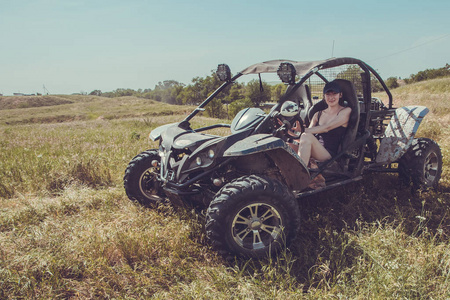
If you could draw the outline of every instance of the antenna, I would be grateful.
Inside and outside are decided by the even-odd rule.
[[[333,40],[332,47],[331,58],[335,57],[334,56],[334,50],[335,40]]]
[[[48,94],[47,95],[49,94],[48,88],[47,90],[44,84],[43,87],[44,94]]]

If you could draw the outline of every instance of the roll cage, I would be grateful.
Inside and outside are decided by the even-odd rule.
[[[321,79],[324,84],[331,80],[324,76],[321,71],[336,67],[347,65],[358,65],[361,69],[360,78],[362,85],[362,97],[360,98],[364,103],[364,107],[370,107],[371,103],[371,95],[372,91],[371,84],[372,75],[378,81],[388,97],[388,109],[393,109],[393,100],[392,95],[383,80],[373,68],[364,62],[358,59],[347,57],[341,58],[332,58],[325,60],[304,62],[288,60],[273,60],[255,64],[250,66],[233,76],[229,78],[206,99],[190,114],[182,122],[188,122],[198,113],[202,111],[205,106],[227,87],[235,82],[239,78],[244,75],[268,73],[276,73],[281,63],[289,63],[293,65],[296,71],[296,75],[300,78],[296,83],[290,85],[286,92],[273,107],[271,111],[279,110],[282,104],[293,96],[296,92],[311,76],[315,75]],[[269,113],[265,119],[254,131],[257,133],[266,123],[270,117]],[[371,116],[367,116],[367,123]]]
[[[311,98],[311,88],[315,89],[316,98],[322,99],[322,88],[327,82],[337,79],[343,79],[353,85],[358,87],[358,95],[355,96],[358,116],[352,138],[347,141],[336,156],[321,165],[317,173],[319,174],[336,162],[340,162],[345,176],[354,177],[360,176],[364,167],[364,157],[361,153],[368,138],[374,135],[374,120],[379,119],[379,123],[388,118],[394,113],[392,95],[383,80],[375,70],[364,62],[358,59],[348,57],[332,58],[324,60],[306,62],[287,60],[273,60],[255,64],[250,66],[233,76],[232,77],[228,65],[219,65],[218,72],[224,66],[227,72],[226,76],[218,76],[225,82],[218,88],[189,115],[181,122],[180,127],[184,125],[189,129],[189,121],[221,92],[243,75],[270,73],[277,73],[282,64],[291,64],[295,70],[295,75],[289,83],[286,91],[263,119],[249,134],[263,133],[265,129],[270,127],[274,114],[279,111],[283,103],[296,96],[297,92],[305,94],[305,87],[308,87],[307,96],[302,98],[301,106],[308,107],[310,112],[314,104]],[[379,90],[384,90],[388,99],[388,104],[382,112],[378,109],[373,109],[372,92],[376,83]],[[340,76],[351,69],[351,76],[347,78]],[[224,123],[219,126],[229,126]],[[316,175],[312,174],[312,179]]]

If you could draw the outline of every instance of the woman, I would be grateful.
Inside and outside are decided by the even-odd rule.
[[[325,161],[337,154],[339,145],[348,125],[351,111],[351,107],[344,107],[339,104],[339,100],[343,97],[340,87],[334,80],[326,84],[323,90],[324,98],[328,106],[326,109],[315,113],[311,121],[310,125],[300,137],[298,153],[307,166],[311,157],[312,158],[319,161]]]

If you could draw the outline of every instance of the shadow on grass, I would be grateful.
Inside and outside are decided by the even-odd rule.
[[[422,191],[412,192],[409,187],[399,186],[397,175],[377,174],[371,174],[358,182],[301,200],[302,222],[298,237],[290,249],[297,258],[293,269],[298,281],[308,285],[316,285],[325,280],[335,279],[339,276],[345,276],[345,270],[350,270],[364,252],[351,236],[359,232],[362,224],[390,224],[395,227],[400,225],[405,234],[412,235],[420,235],[420,231],[426,228],[432,237],[439,231],[441,239],[450,236],[450,200],[449,195],[450,187],[441,185],[437,191]]]

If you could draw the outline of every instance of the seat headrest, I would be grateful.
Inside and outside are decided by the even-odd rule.
[[[354,86],[352,82],[347,80],[341,79],[335,79],[334,81],[338,84],[341,89],[341,91],[343,95],[341,99],[340,98],[340,103],[342,106],[349,106],[353,110],[357,107],[359,107],[359,104]],[[347,105],[345,105],[344,101],[345,102],[347,102]]]

